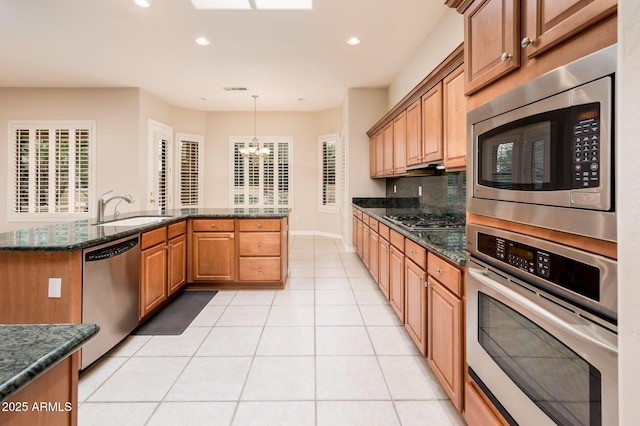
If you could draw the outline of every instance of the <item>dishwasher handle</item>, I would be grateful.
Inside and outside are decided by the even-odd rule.
[[[93,251],[89,251],[85,253],[85,262],[96,261],[102,260],[109,259],[127,252],[135,247],[139,244],[139,237],[137,236],[125,241],[97,249]]]

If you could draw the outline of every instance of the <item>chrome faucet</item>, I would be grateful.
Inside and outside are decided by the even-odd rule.
[[[97,203],[97,222],[99,223],[104,221],[104,214],[105,208],[108,202],[115,199],[119,199],[120,200],[116,205],[114,213],[114,217],[116,220],[119,214],[117,209],[119,204],[123,200],[130,204],[134,202],[134,200],[132,196],[128,194],[124,195],[110,195],[114,190],[110,190],[98,198]]]

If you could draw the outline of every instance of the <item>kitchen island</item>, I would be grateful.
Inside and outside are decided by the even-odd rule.
[[[94,324],[35,324],[33,325],[0,325],[0,398],[1,404],[0,421],[2,425],[17,425],[34,424],[63,425],[76,424],[77,418],[78,349],[98,333],[99,327]]]

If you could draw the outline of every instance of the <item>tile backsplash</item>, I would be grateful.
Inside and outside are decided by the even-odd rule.
[[[459,211],[464,214],[466,207],[466,171],[447,173],[436,176],[407,177],[395,178],[388,178],[386,184],[386,194],[387,198],[403,198],[418,197],[419,201],[420,207],[434,207],[445,208]],[[422,195],[419,197],[419,187],[422,187]]]

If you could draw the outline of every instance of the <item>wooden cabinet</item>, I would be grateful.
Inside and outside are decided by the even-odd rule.
[[[564,54],[549,63],[550,67],[540,64],[533,60],[561,45],[565,41],[586,30],[593,30],[596,25],[617,12],[617,0],[596,0],[588,1],[566,0],[477,0],[464,12],[464,45],[466,72],[466,93],[470,94],[492,83],[507,74],[520,68],[531,67],[533,71],[527,80],[580,57]],[[572,49],[578,54],[585,55],[614,42],[616,36],[599,34],[589,41],[580,40],[575,42],[583,45],[578,49]],[[613,38],[608,44],[602,45],[602,38]],[[584,46],[594,43],[592,48]]]
[[[372,135],[374,136],[370,137],[369,144],[369,149],[370,169],[370,177],[375,179],[376,175],[376,135]]]
[[[186,258],[187,254],[186,239],[186,222],[182,221],[177,223],[162,227],[143,233],[141,237],[140,293],[139,320],[143,318],[163,304],[168,298],[186,284]]]
[[[464,325],[461,270],[429,252],[428,257],[428,355],[428,361],[434,373],[458,410],[462,412],[463,396],[463,371],[464,353],[463,349]]]
[[[588,1],[566,0],[525,0],[522,6],[524,28],[523,28],[520,44],[528,58],[532,58],[543,53],[576,34],[615,13],[617,9],[617,0],[598,0]]]
[[[384,131],[380,131],[376,136],[375,147],[375,176],[380,177],[384,176]]]
[[[464,66],[460,66],[445,78],[443,82],[443,93],[444,103],[443,116],[444,162],[445,169],[449,171],[456,170],[464,170],[466,167],[466,153],[467,149],[466,126],[466,105],[464,75]]]
[[[393,174],[396,175],[404,174],[407,163],[407,111],[403,111],[394,119],[393,126]]]
[[[432,163],[442,161],[444,153],[442,136],[443,112],[442,83],[438,83],[431,89],[427,93],[422,96],[422,159],[421,163]]]
[[[520,65],[519,28],[520,0],[476,0],[464,15],[464,61],[466,69],[466,93],[470,94],[506,74],[517,69]]]
[[[403,324],[405,320],[405,257],[404,253],[405,245],[405,237],[394,230],[390,230],[389,239],[391,245],[390,260],[390,272],[389,295],[390,305],[396,313]]]
[[[383,176],[390,176],[394,174],[394,122],[390,121],[383,129]]]
[[[466,381],[464,390],[465,400],[465,407],[464,416],[466,423],[470,426],[496,426],[507,425],[506,421],[502,422],[482,396],[480,392],[476,387],[474,383],[470,381]]]
[[[194,219],[190,221],[191,226],[190,257],[188,275],[190,282],[208,281],[234,281],[236,276],[235,263],[236,256],[235,251],[235,224],[234,219]]]
[[[410,166],[420,164],[422,160],[422,126],[421,99],[418,99],[407,108],[406,113],[406,147],[407,165]]]
[[[361,219],[357,219],[356,228],[356,251],[360,257],[361,258],[363,258],[363,243],[364,231],[364,227],[363,223]]]
[[[405,243],[405,327],[416,345],[422,354],[426,356],[427,352],[427,298],[426,277],[427,253],[425,248],[406,238]]]
[[[369,242],[368,240],[369,248],[369,266],[368,264],[369,271],[373,279],[377,282],[379,281],[379,242],[378,225],[378,221],[370,217],[369,226]]]
[[[277,219],[241,219],[238,221],[239,235],[239,281],[262,282],[280,281],[282,279],[281,256],[282,249],[280,228],[281,222]]]
[[[379,255],[379,269],[378,282],[380,289],[388,301],[390,297],[390,265],[391,247],[388,241],[380,236],[379,241],[379,247],[378,251]]]

